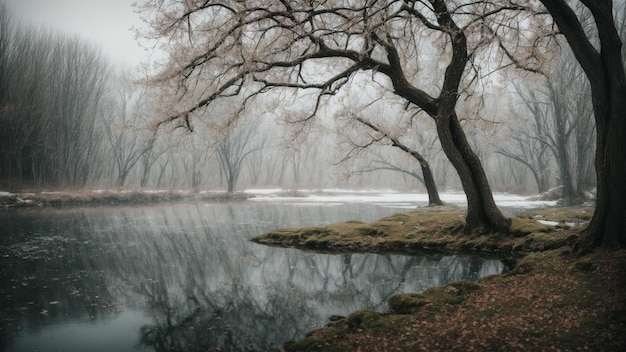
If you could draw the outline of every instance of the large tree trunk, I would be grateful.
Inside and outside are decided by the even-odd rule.
[[[503,216],[497,207],[493,198],[492,192],[483,169],[481,162],[470,146],[455,113],[445,116],[440,116],[436,119],[438,135],[444,152],[458,173],[467,199],[467,212],[465,230],[468,234],[482,225],[488,231],[493,230],[506,233],[509,229],[511,220]]]
[[[594,247],[599,244],[608,247],[626,247],[626,75],[624,71],[624,62],[621,52],[622,43],[614,27],[607,26],[607,21],[601,17],[600,10],[595,9],[594,15],[598,24],[601,41],[601,58],[602,64],[594,73],[598,76],[589,77],[591,72],[587,72],[590,82],[592,93],[592,100],[597,131],[596,151],[597,199],[595,213],[590,223],[581,236],[580,249],[584,251]],[[612,16],[612,11],[608,8],[608,17]]]
[[[626,79],[613,77],[610,89],[604,90],[599,94],[607,96],[603,100],[609,102],[608,106],[604,105],[594,104],[597,126],[596,159],[595,163],[597,179],[597,199],[595,213],[587,228],[582,232],[578,247],[580,251],[585,252],[599,245],[607,247],[626,247],[626,99]]]
[[[511,220],[503,216],[496,205],[480,160],[473,151],[459,122],[455,110],[459,95],[459,87],[466,67],[469,61],[469,57],[467,49],[467,39],[464,32],[453,20],[447,8],[446,2],[441,0],[431,0],[434,10],[438,14],[437,21],[442,27],[447,29],[451,41],[452,57],[446,70],[441,92],[436,103],[436,111],[425,111],[436,120],[438,134],[444,152],[458,173],[467,198],[468,204],[465,229],[465,233],[469,233],[482,226],[488,231],[508,232]]]
[[[595,213],[586,229],[582,231],[577,250],[582,252],[587,251],[599,245],[626,248],[626,99],[626,75],[624,71],[624,60],[621,53],[622,43],[613,18],[612,0],[580,1],[593,13],[601,50],[596,50],[587,37],[575,13],[565,0],[541,0],[552,16],[567,41],[590,82],[593,107],[597,133],[596,148],[597,199]]]

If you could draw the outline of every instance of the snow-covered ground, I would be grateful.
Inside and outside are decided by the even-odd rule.
[[[249,189],[243,192],[252,195],[251,201],[268,202],[287,202],[295,204],[325,203],[330,204],[361,203],[368,203],[407,209],[426,205],[428,201],[428,195],[423,193],[403,192],[388,190],[363,190],[359,191],[335,189],[313,190],[298,190],[295,195],[285,190],[275,189]],[[523,196],[505,193],[494,193],[494,198],[499,207],[523,209],[551,207],[556,205],[557,201],[544,201],[534,200],[529,196]],[[464,193],[440,193],[441,200],[446,203],[466,207],[466,198]]]
[[[364,203],[402,209],[410,209],[428,204],[428,195],[424,193],[394,191],[396,190],[357,190],[335,189],[307,190],[290,190],[274,188],[272,189],[248,189],[242,192],[251,197],[250,201],[262,202],[285,203],[296,205],[324,204],[330,206],[353,203]],[[494,197],[497,204],[505,212],[511,214],[526,209],[551,207],[556,206],[557,202],[536,200],[532,197],[505,193],[494,193]],[[444,192],[439,194],[443,202],[461,207],[466,207],[466,198],[463,192]],[[24,196],[25,194],[17,194],[4,191],[0,191],[0,197]],[[159,190],[143,190],[145,194],[166,193],[169,191]],[[110,191],[94,190],[95,194],[107,193]],[[42,194],[54,194],[58,192],[42,192]],[[214,193],[210,191],[203,191],[199,194]],[[125,193],[125,191],[116,191],[120,193]]]
[[[428,195],[424,193],[406,192],[391,190],[351,190],[341,189],[299,190],[294,191],[277,188],[270,189],[248,189],[242,192],[250,196],[252,201],[265,202],[286,202],[293,204],[326,203],[330,205],[350,203],[365,203],[402,208],[412,208],[426,205],[428,201]],[[534,200],[532,196],[523,196],[505,193],[493,193],[497,206],[515,208],[539,208],[556,206],[557,201],[548,201]],[[445,192],[440,194],[442,201],[462,207],[466,207],[466,198],[463,192]],[[6,197],[17,196],[18,194],[0,190],[0,196]],[[167,193],[172,191],[162,190],[144,190],[143,193]],[[104,190],[93,190],[94,193],[99,194],[111,192]],[[201,191],[200,194],[215,193],[210,191]],[[40,192],[44,194],[54,194],[60,192]],[[122,193],[130,191],[116,191]],[[214,191],[219,194],[223,191]]]
[[[335,189],[307,190],[291,190],[275,188],[271,189],[248,189],[242,192],[248,196],[250,201],[257,202],[285,203],[290,205],[299,206],[313,205],[334,206],[358,203],[367,204],[396,209],[412,209],[428,205],[428,195],[424,193],[398,191],[394,190],[357,190]],[[494,193],[494,198],[501,211],[508,216],[516,215],[526,210],[531,209],[545,208],[557,206],[557,201],[548,201],[538,200],[532,196],[523,196],[505,193]],[[463,208],[467,207],[465,194],[461,192],[445,192],[439,194],[443,202]],[[23,193],[17,194],[0,190],[0,197],[16,197],[21,204],[33,202]],[[191,195],[195,192],[184,191],[145,190],[136,192],[149,194],[160,193],[176,193],[180,192]],[[215,193],[225,193],[221,191],[200,191],[197,195],[203,195]],[[93,190],[94,194],[105,194],[111,191]],[[126,193],[125,191],[112,191],[113,192]],[[56,192],[45,192],[45,194],[53,194]],[[555,226],[549,222],[544,224]]]

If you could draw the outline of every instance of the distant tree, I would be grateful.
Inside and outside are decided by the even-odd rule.
[[[551,158],[549,158],[547,146],[536,139],[534,133],[526,130],[513,130],[511,133],[511,143],[505,146],[495,146],[495,152],[524,165],[532,174],[536,183],[538,192],[542,193],[547,191],[549,187],[550,170],[549,165]]]
[[[426,187],[429,199],[429,205],[442,205],[443,203],[440,198],[432,171],[429,163],[421,153],[409,147],[398,138],[391,135],[375,124],[360,117],[356,117],[355,120],[364,125],[378,134],[377,136],[371,136],[371,140],[362,145],[356,145],[356,148],[361,149],[366,148],[376,142],[379,142],[384,139],[388,140],[390,143],[389,145],[400,150],[410,156],[417,161],[421,169],[421,176],[415,173],[410,172],[403,168],[397,166],[384,159],[374,161],[378,166],[370,168],[370,170],[383,170],[383,169],[407,173],[416,178]]]
[[[0,122],[0,179],[17,179],[41,186],[48,186],[81,188],[100,175],[99,167],[103,164],[98,162],[102,154],[102,136],[100,126],[104,102],[104,93],[110,71],[98,50],[77,38],[72,38],[3,21],[2,45],[2,97],[2,118]]]
[[[148,141],[150,145],[146,145],[145,152],[141,154],[140,161],[140,182],[139,180],[140,187],[144,188],[148,186],[150,181],[151,175],[158,172],[157,181],[153,184],[159,188],[162,184],[162,179],[170,163],[169,157],[167,159],[167,154],[174,146],[164,142],[164,138],[159,138],[158,133],[152,133]],[[156,168],[156,170],[154,166],[160,166]]]
[[[194,190],[198,190],[203,183],[209,163],[209,155],[212,145],[206,142],[204,136],[197,130],[192,133],[184,135],[179,142],[179,156],[176,164],[183,166],[177,174],[180,179],[187,180],[187,184]]]
[[[155,142],[156,136],[154,133],[147,129],[146,123],[147,119],[144,109],[145,100],[145,91],[139,90],[132,86],[132,83],[123,77],[119,77],[117,84],[116,83],[118,93],[113,102],[117,110],[108,112],[112,116],[104,126],[108,143],[111,151],[117,172],[116,183],[118,187],[123,187],[129,174],[144,157],[147,154],[151,152]]]
[[[8,103],[7,98],[9,87],[8,77],[9,63],[9,57],[12,33],[13,29],[12,27],[13,21],[10,17],[9,11],[7,9],[6,5],[3,1],[0,5],[0,118],[1,120],[3,115],[8,113],[10,108],[11,108]]]
[[[257,123],[240,126],[236,126],[226,131],[223,136],[216,145],[216,151],[219,161],[221,174],[226,182],[227,188],[227,192],[230,194],[234,192],[236,184],[244,167],[246,160],[255,153],[263,149],[265,142],[255,134]]]
[[[559,175],[558,183],[562,186],[562,198],[569,203],[582,196],[583,185],[588,177],[585,173],[585,167],[591,151],[590,147],[593,143],[592,118],[592,112],[589,106],[591,102],[586,79],[574,57],[568,51],[561,54],[561,61],[555,71],[535,88],[529,89],[517,86],[516,90],[523,101],[526,109],[532,117],[528,126],[520,131],[513,131],[514,139],[518,141],[526,152],[522,155],[502,150],[501,154],[514,158],[526,164],[540,179],[545,180],[546,160],[546,151],[550,152],[558,167]],[[514,113],[518,119],[527,120],[519,111]],[[580,186],[576,187],[580,178]],[[576,160],[571,157],[577,155]]]

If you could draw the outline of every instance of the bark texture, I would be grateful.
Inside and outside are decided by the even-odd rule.
[[[614,20],[611,0],[580,0],[590,10],[594,18],[600,41],[600,51],[596,50],[587,37],[575,13],[565,0],[542,0],[570,46],[590,82],[592,94],[592,101],[597,132],[596,151],[597,200],[595,213],[587,228],[582,232],[578,245],[578,251],[585,252],[599,246],[625,248],[626,244],[626,78],[623,66],[624,62],[621,51],[622,43]]]
[[[455,113],[444,118],[439,116],[437,120],[437,130],[443,150],[446,155],[457,171],[468,202],[468,212],[466,218],[465,232],[468,233],[480,227],[487,231],[493,230],[506,233],[511,223],[510,219],[503,216],[496,205],[485,173],[480,160],[471,148]]]

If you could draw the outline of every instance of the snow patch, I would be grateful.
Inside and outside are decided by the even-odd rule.
[[[551,226],[555,226],[559,225],[559,222],[544,220],[538,220],[536,221],[542,224]]]
[[[252,196],[250,200],[254,201],[278,203],[287,203],[295,205],[318,204],[322,203],[333,204],[367,203],[387,207],[410,209],[428,204],[428,195],[424,193],[404,192],[389,190],[356,190],[334,189],[310,190],[297,190],[297,196],[290,195],[288,190],[282,189],[249,189],[243,192]],[[510,208],[523,209],[552,207],[557,205],[557,201],[536,200],[536,198],[506,193],[494,193],[494,200],[498,206]],[[440,194],[441,201],[463,207],[468,206],[465,194],[461,192],[445,192]]]
[[[560,225],[562,227],[572,227],[581,226],[584,224],[582,223],[562,222],[549,221],[545,220],[535,220],[538,222],[542,224],[555,227]]]

